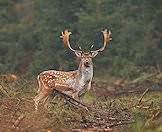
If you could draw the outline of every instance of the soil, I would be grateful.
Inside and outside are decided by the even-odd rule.
[[[87,110],[81,107],[70,105],[72,104],[64,105],[59,100],[52,104],[48,110],[41,106],[40,104],[39,111],[35,112],[34,107],[33,97],[34,97],[33,87],[36,87],[36,82],[26,82],[27,83],[21,84],[20,82],[14,85],[5,85],[6,88],[10,88],[10,96],[6,96],[1,93],[0,104],[0,132],[11,132],[15,131],[26,132],[69,132],[71,131],[76,132],[100,132],[109,131],[107,132],[116,131],[124,131],[129,128],[129,124],[134,124],[134,116],[129,108],[132,107],[124,104],[123,100],[115,99],[115,97],[121,94],[130,93],[127,91],[132,91],[132,89],[135,91],[144,91],[147,85],[137,84],[132,84],[122,87],[118,87],[113,85],[109,85],[105,83],[96,83],[94,82],[92,86],[93,88],[91,92],[95,95],[96,99],[90,102],[87,101],[86,105],[88,105],[91,109],[87,111]],[[154,86],[153,84],[148,86]],[[161,83],[158,84],[161,85]],[[16,88],[16,90],[13,89]]]
[[[105,102],[101,102],[93,103],[91,106],[92,109],[88,111],[84,109],[71,106],[55,106],[59,104],[56,104],[52,107],[58,107],[60,108],[55,111],[53,109],[49,111],[41,107],[37,113],[36,111],[35,113],[32,99],[23,98],[15,99],[8,98],[4,98],[0,100],[0,107],[1,105],[0,114],[0,124],[1,126],[0,131],[31,131],[43,131],[62,131],[63,127],[65,131],[77,131],[81,129],[88,129],[92,131],[92,127],[95,132],[97,128],[104,131],[105,130],[113,130],[112,128],[115,126],[125,125],[133,122],[133,116],[132,116],[130,111],[126,108],[122,108],[121,106],[113,105],[111,101],[111,103]],[[59,110],[61,110],[64,109],[60,114]],[[68,125],[70,129],[66,129],[68,128]]]

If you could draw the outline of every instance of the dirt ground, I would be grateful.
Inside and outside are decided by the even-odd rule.
[[[138,84],[134,85],[134,89],[129,85],[122,87],[118,87],[110,85],[103,83],[94,82],[92,91],[86,95],[85,100],[86,104],[91,108],[88,111],[82,107],[76,106],[70,105],[72,104],[64,105],[63,101],[59,99],[52,102],[49,109],[45,109],[41,104],[39,107],[39,111],[37,112],[34,111],[34,105],[33,98],[35,95],[36,88],[37,86],[36,82],[22,80],[19,82],[10,84],[4,83],[1,85],[0,98],[0,132],[11,132],[15,131],[30,132],[71,132],[69,131],[78,132],[102,132],[106,131],[111,132],[134,131],[133,127],[137,127],[137,119],[142,117],[142,120],[145,122],[144,125],[148,126],[143,131],[150,130],[150,122],[151,120],[151,130],[155,130],[161,125],[162,119],[161,110],[162,100],[161,91],[156,94],[149,93],[149,95],[145,95],[149,91],[146,91],[146,85]],[[140,94],[134,94],[133,90]],[[146,124],[146,122],[149,122],[149,125]],[[140,89],[142,85],[143,89]],[[161,131],[161,128],[157,129]]]
[[[76,132],[78,129],[89,128],[100,128],[100,130],[107,130],[113,127],[114,126],[129,124],[133,121],[132,116],[128,109],[124,108],[118,108],[115,106],[110,106],[110,104],[101,104],[103,103],[98,104],[94,104],[91,106],[94,110],[87,111],[81,108],[77,108],[73,107],[69,108],[69,106],[59,106],[57,105],[55,109],[57,111],[54,111],[54,107],[51,111],[48,111],[41,107],[40,108],[38,112],[35,112],[34,109],[32,100],[22,99],[19,100],[15,99],[11,99],[5,98],[0,101],[1,106],[0,117],[1,131],[55,131],[63,131],[63,128],[67,131],[75,130]],[[70,129],[67,128],[69,127]]]

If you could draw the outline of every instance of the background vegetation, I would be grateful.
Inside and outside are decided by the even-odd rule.
[[[113,131],[144,132],[162,132],[162,96],[161,92],[162,84],[162,15],[162,0],[0,0],[0,121],[1,131],[61,131],[60,129],[65,128],[65,131],[70,131],[74,128],[91,128],[95,131],[101,128],[112,128]],[[62,30],[69,29],[73,34],[71,38],[72,47],[77,48],[81,46],[84,50],[88,51],[93,43],[94,45],[93,50],[102,46],[102,35],[100,31],[105,28],[111,29],[113,39],[111,43],[104,52],[97,56],[94,60],[95,74],[95,78],[93,82],[91,91],[85,94],[84,102],[93,109],[87,113],[84,109],[78,109],[77,107],[65,106],[63,100],[55,99],[48,110],[44,109],[40,104],[40,111],[36,114],[34,111],[34,104],[33,99],[36,94],[37,88],[36,75],[43,70],[52,69],[69,71],[77,68],[77,61],[73,53],[68,49],[64,47],[60,35]],[[10,73],[17,73],[16,75]]]
[[[70,29],[73,33],[71,40],[73,47],[78,48],[78,44],[86,50],[88,50],[92,43],[95,45],[93,49],[100,47],[102,43],[102,37],[100,31],[104,28],[109,28],[112,32],[113,41],[111,43],[104,52],[103,54],[98,56],[95,60],[95,68],[100,72],[130,79],[137,77],[143,73],[149,71],[152,69],[160,69],[162,66],[162,19],[161,20],[162,12],[162,0],[84,0],[47,0],[49,1],[41,0],[0,0],[0,69],[1,73],[11,72],[24,73],[28,75],[34,75],[46,69],[69,70],[75,69],[77,65],[74,60],[74,55],[67,49],[63,45],[59,37],[61,32],[65,29]]]

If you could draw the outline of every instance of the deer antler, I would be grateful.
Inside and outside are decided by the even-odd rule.
[[[66,30],[60,34],[62,34],[63,35],[59,37],[62,38],[65,45],[66,46],[68,46],[70,50],[75,51],[77,50],[74,50],[71,46],[69,41],[69,37],[72,33],[67,30]]]
[[[103,51],[108,43],[112,40],[111,35],[111,31],[108,32],[106,28],[105,30],[101,31],[103,34],[104,40],[103,47],[99,48],[101,49],[95,50],[95,52],[99,52]],[[62,36],[59,36],[62,38],[65,45],[66,46],[72,51],[75,52],[76,50],[71,47],[69,40],[70,37],[69,37],[72,33],[67,30],[66,30],[60,34],[62,34]]]
[[[103,34],[104,40],[103,47],[102,47],[99,49],[95,51],[99,52],[103,51],[108,43],[112,40],[111,36],[111,32],[110,29],[108,33],[106,28],[105,30],[101,31]]]

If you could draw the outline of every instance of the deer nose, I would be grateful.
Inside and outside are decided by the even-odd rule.
[[[87,61],[84,63],[85,67],[89,67],[90,65],[91,64]]]

